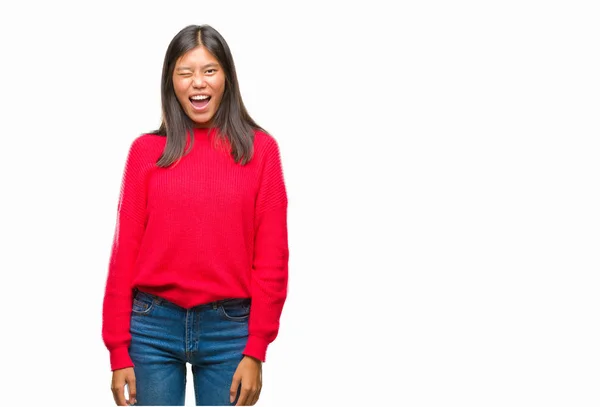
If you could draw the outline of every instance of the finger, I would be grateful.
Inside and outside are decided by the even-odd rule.
[[[252,396],[252,392],[250,388],[245,388],[243,384],[242,386],[239,398],[237,404],[236,402],[236,406],[246,406],[250,404],[247,404],[248,399]]]
[[[118,385],[112,388],[113,396],[114,399],[117,406],[125,406],[127,405],[125,401],[124,390],[124,385]]]
[[[247,406],[251,406],[255,404],[256,395],[256,391],[251,390],[249,393],[246,403]]]
[[[131,378],[128,382],[128,387],[129,397],[128,401],[129,405],[133,405],[137,402],[136,397],[136,380],[135,378]]]
[[[252,401],[249,405],[255,405],[258,401],[260,395],[261,389],[259,388],[255,393],[254,397]]]
[[[230,403],[233,403],[235,400],[239,390],[241,380],[239,377],[235,376],[234,375],[230,389]]]

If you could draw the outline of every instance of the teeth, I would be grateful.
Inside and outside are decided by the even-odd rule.
[[[195,95],[197,96],[192,96],[191,99],[196,100],[204,100],[208,98],[208,96],[206,95]]]

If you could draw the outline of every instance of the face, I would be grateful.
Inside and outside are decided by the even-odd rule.
[[[201,45],[187,52],[177,60],[173,74],[173,83],[176,96],[188,117],[200,127],[210,126],[213,118],[221,102],[225,87],[225,73],[215,57]]]

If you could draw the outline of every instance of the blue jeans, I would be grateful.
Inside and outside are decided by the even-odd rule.
[[[136,290],[133,303],[130,330],[132,337],[129,353],[135,366],[137,401],[137,405],[159,405],[168,406],[185,404],[187,362],[192,365],[196,405],[235,405],[237,399],[230,403],[230,388],[235,371],[242,358],[248,335],[248,323],[250,308],[250,299],[232,299],[219,301],[186,309],[172,303],[160,297]]]

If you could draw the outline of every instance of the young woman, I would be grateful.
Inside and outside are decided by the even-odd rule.
[[[103,340],[110,354],[113,396],[118,405],[185,405],[187,363],[192,366],[196,405],[254,405],[259,397],[262,385],[261,371],[268,345],[277,337],[280,317],[286,297],[288,277],[287,197],[277,141],[250,118],[242,101],[232,55],[223,37],[209,25],[184,27],[172,40],[166,52],[162,75],[162,122],[158,131],[138,136],[131,144],[125,165],[117,212],[117,219],[103,303]]]

